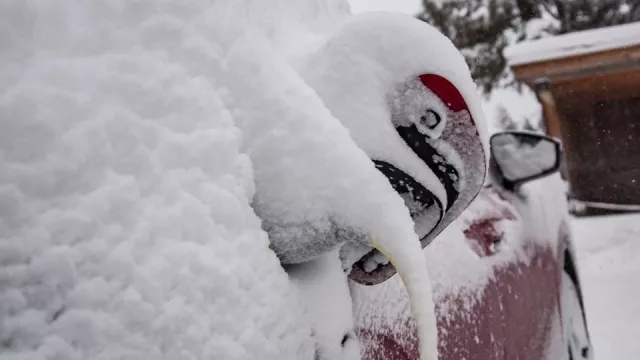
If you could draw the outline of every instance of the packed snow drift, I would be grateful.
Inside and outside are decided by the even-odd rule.
[[[319,289],[289,277],[280,264],[308,262],[327,277],[300,276],[338,293],[345,288],[336,249],[346,240],[377,247],[397,264],[416,303],[431,303],[427,270],[408,209],[385,177],[308,81],[307,62],[324,59],[318,52],[329,38],[354,19],[344,1],[171,1],[81,1],[11,0],[0,3],[0,266],[0,359],[312,359],[359,358],[357,347],[338,349],[326,329],[352,334],[349,323],[340,323],[350,312],[349,295],[341,294],[341,316],[319,316],[312,294]],[[461,58],[450,43],[437,39],[441,60],[433,70],[452,77],[474,113],[479,109],[467,67],[449,69],[445,57]],[[436,336],[432,305],[417,309],[424,359],[436,358]],[[481,116],[474,114],[479,142],[486,147],[486,134]],[[438,194],[436,176],[423,173],[424,182]],[[354,101],[365,107],[368,100],[341,95],[345,102]],[[399,23],[399,19],[382,15],[375,21]],[[358,51],[342,55],[358,62]],[[415,30],[417,21],[407,17],[407,26]],[[391,80],[374,74],[372,82]],[[338,39],[357,43],[359,36]]]

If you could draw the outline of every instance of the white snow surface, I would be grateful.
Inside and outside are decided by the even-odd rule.
[[[360,359],[360,350],[359,343],[355,335],[352,302],[346,277],[336,249],[325,254],[303,265],[292,265],[287,267],[287,272],[293,284],[297,287],[304,298],[306,309],[314,330],[313,336],[317,344],[316,350],[320,359],[351,360]],[[342,340],[346,339],[343,347]]]
[[[487,121],[488,127],[491,134],[504,130],[500,127],[499,120],[500,115],[498,107],[502,107],[521,129],[527,120],[537,122],[542,119],[542,109],[540,103],[537,101],[535,93],[527,86],[523,86],[522,91],[512,88],[498,88],[493,90],[489,96],[483,99],[482,104]]]
[[[510,65],[514,65],[551,60],[568,57],[575,56],[633,46],[640,45],[640,23],[633,23],[589,30],[554,36],[531,41],[522,42],[510,46],[505,49],[505,55]]]
[[[242,135],[229,108],[223,103],[224,84],[217,83],[225,54],[215,28],[226,8],[211,7],[209,1],[93,1],[57,1],[19,1],[1,2],[0,139],[0,337],[3,359],[202,359],[313,359],[309,325],[302,321],[300,303],[275,255],[268,249],[268,239],[250,205],[255,192],[252,163],[242,151]]]
[[[240,104],[247,96],[253,100],[236,110],[237,123],[244,135],[244,147],[253,162],[256,184],[256,195],[254,206],[270,236],[272,246],[286,263],[297,263],[306,261],[333,248],[341,240],[336,237],[336,227],[357,233],[354,237],[368,243],[372,236],[389,239],[401,238],[417,240],[408,211],[385,177],[373,167],[371,160],[350,138],[347,131],[289,65],[284,58],[280,58],[270,50],[266,42],[260,43],[255,33],[246,37],[248,41],[234,45],[228,59],[234,66],[230,73],[229,87],[234,104]]]
[[[392,109],[389,105],[387,97],[400,86],[423,74],[436,74],[444,77],[457,87],[466,102],[488,159],[488,131],[479,95],[464,58],[451,42],[437,30],[421,21],[398,14],[382,12],[371,12],[354,17],[348,21],[316,52],[309,55],[301,70],[304,77],[316,90],[330,109],[347,127],[358,144],[370,157],[383,160],[399,165],[415,179],[426,184],[432,184],[434,175],[427,174],[416,155],[408,156],[407,146],[397,137],[397,141],[392,141],[388,133],[394,130],[389,120]],[[442,106],[436,101],[430,101],[428,94],[418,93],[437,108]],[[389,56],[389,54],[410,54],[407,56]],[[344,90],[349,91],[349,98],[345,100]],[[333,69],[343,69],[339,73]]]
[[[420,12],[423,9],[421,0],[392,0],[394,1],[386,0],[349,0],[351,11],[355,14],[364,12],[381,11],[385,11],[396,12],[414,16]]]
[[[594,349],[594,359],[614,359],[629,360],[636,359],[640,351],[638,336],[640,332],[640,281],[640,215],[636,214],[579,218],[573,221],[574,241],[578,257],[578,262],[585,301],[588,325]]]
[[[407,208],[385,179],[300,74],[310,59],[323,66],[323,41],[351,19],[345,1],[213,1],[79,1],[11,0],[0,3],[0,194],[0,359],[202,359],[313,359],[314,346],[299,287],[293,287],[269,244],[266,228],[273,244],[301,260],[333,250],[335,238],[303,254],[295,242],[309,234],[325,235],[333,225],[355,233],[360,242],[377,240],[405,260],[418,301],[430,295],[424,262]],[[468,73],[449,68],[446,53],[429,70],[451,78],[468,100],[476,97]],[[350,24],[380,25],[381,29],[415,30],[418,22],[379,14]],[[399,71],[370,75],[370,82],[383,85],[404,80],[396,77],[418,68],[397,61],[386,64]],[[356,62],[367,49],[355,47],[341,61]],[[364,42],[358,33],[337,38],[344,42]],[[479,103],[470,103],[471,112],[479,111]],[[486,145],[486,132],[482,123],[479,128]],[[459,53],[451,61],[464,63]],[[362,94],[357,101],[371,104]]]

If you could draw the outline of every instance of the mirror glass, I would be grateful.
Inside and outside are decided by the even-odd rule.
[[[535,178],[556,170],[558,166],[559,158],[559,144],[552,139],[542,135],[525,133],[506,132],[494,135],[491,139],[491,147],[492,155],[502,174],[505,180],[513,183]]]

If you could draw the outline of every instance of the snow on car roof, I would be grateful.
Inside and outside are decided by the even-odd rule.
[[[640,22],[584,31],[544,38],[537,40],[524,42],[510,46],[505,51],[505,56],[511,65],[515,65],[557,59],[626,47],[632,46],[640,44]]]

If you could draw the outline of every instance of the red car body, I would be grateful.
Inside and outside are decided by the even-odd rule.
[[[574,264],[563,183],[558,174],[529,182],[513,192],[497,186],[486,186],[467,210],[424,250],[428,263],[433,287],[439,333],[439,351],[441,360],[488,360],[493,359],[554,360],[567,358],[567,341],[562,322],[561,293],[560,289],[563,270],[573,275],[574,280],[579,284]],[[412,319],[408,297],[397,275],[384,283],[372,287],[350,283],[353,300],[357,331],[362,345],[363,360],[410,360],[419,359],[416,330]]]

